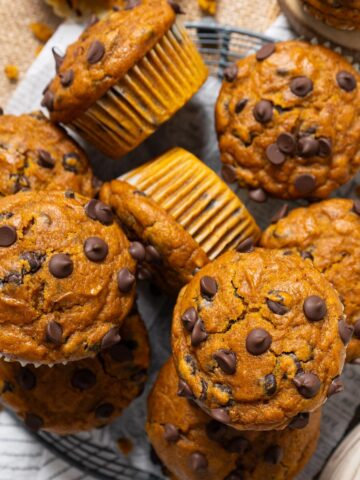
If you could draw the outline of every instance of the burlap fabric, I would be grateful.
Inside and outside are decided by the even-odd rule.
[[[57,18],[43,0],[0,0],[0,106],[5,105],[14,88],[16,88],[16,83],[11,83],[4,74],[4,65],[13,64],[20,68],[20,79],[34,60],[39,43],[33,36],[28,25],[33,22],[43,22],[55,29],[62,19]],[[218,7],[216,19],[219,23],[239,26],[259,31],[264,31],[276,17],[278,13],[277,0],[218,0]],[[186,11],[186,19],[193,20],[201,18],[202,14],[197,4],[197,0],[179,0]]]

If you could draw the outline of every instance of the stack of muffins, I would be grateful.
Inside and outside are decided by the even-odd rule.
[[[55,51],[56,75],[44,91],[43,106],[49,110],[52,123],[39,113],[0,117],[0,255],[1,275],[0,384],[2,400],[18,414],[28,427],[65,434],[107,425],[143,390],[149,361],[149,343],[145,326],[135,306],[136,280],[152,280],[169,295],[177,295],[172,324],[172,357],[163,365],[149,398],[147,433],[170,478],[222,480],[293,479],[317,448],[322,404],[343,388],[340,376],[345,360],[356,363],[360,357],[359,243],[360,233],[360,202],[347,199],[325,200],[289,213],[285,203],[264,233],[231,188],[190,152],[176,148],[104,185],[93,177],[86,155],[57,124],[61,123],[81,134],[110,157],[119,158],[139,145],[190,99],[206,79],[207,70],[194,46],[175,16],[183,11],[175,2],[164,0],[120,0],[101,21],[94,16],[84,32],[62,57]],[[216,125],[225,181],[248,187],[250,198],[263,203],[270,195],[282,199],[322,200],[352,177],[360,168],[360,76],[344,58],[325,48],[298,41],[270,44],[226,69],[216,108]]]

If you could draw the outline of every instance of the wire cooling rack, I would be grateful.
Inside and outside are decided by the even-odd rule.
[[[96,478],[104,480],[163,480],[163,477],[136,468],[128,463],[125,457],[113,449],[94,443],[91,433],[83,435],[59,436],[45,432],[39,432],[33,435],[53,453],[72,465]],[[275,40],[264,35],[247,30],[222,26],[212,23],[192,22],[186,24],[189,34],[197,46],[210,70],[210,74],[222,78],[224,69],[233,62],[260,48],[265,44]]]

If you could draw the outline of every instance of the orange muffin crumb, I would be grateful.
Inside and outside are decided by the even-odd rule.
[[[10,64],[5,66],[4,71],[5,74],[10,81],[17,81],[19,77],[19,70],[17,66]]]
[[[54,32],[52,28],[47,25],[43,23],[37,22],[33,23],[30,23],[29,27],[33,34],[36,39],[43,43],[46,43],[53,34]]]

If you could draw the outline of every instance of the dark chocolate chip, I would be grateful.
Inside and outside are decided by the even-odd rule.
[[[209,439],[218,442],[222,442],[227,433],[229,429],[226,425],[215,420],[211,420],[206,426],[206,433]]]
[[[59,74],[60,80],[61,85],[65,88],[67,88],[72,85],[74,78],[74,71],[70,69],[65,72]]]
[[[52,48],[52,52],[55,62],[55,66],[56,72],[57,74],[64,60],[64,54],[63,56],[57,48],[58,47],[54,47]]]
[[[74,173],[79,173],[79,169],[80,155],[75,152],[70,152],[64,155],[63,154],[62,162],[63,168],[67,171]]]
[[[103,337],[101,343],[101,350],[104,350],[112,347],[120,342],[121,338],[118,327],[112,327]]]
[[[87,55],[87,62],[90,64],[95,64],[99,62],[103,57],[105,53],[105,48],[103,44],[99,41],[95,39],[90,45]]]
[[[294,184],[295,188],[299,193],[303,195],[307,195],[311,193],[315,190],[316,186],[316,181],[315,177],[311,174],[303,174],[297,177],[296,178]]]
[[[262,61],[266,59],[272,55],[275,51],[275,43],[271,43],[273,42],[266,44],[256,52],[256,58],[258,61]]]
[[[90,260],[94,262],[100,262],[104,260],[108,254],[108,246],[105,241],[98,237],[90,237],[84,241],[84,250],[86,257]]]
[[[267,395],[272,395],[276,393],[277,387],[276,377],[272,374],[267,374],[265,377],[264,381],[264,385],[265,391]]]
[[[201,295],[205,298],[211,301],[216,294],[218,289],[218,286],[216,281],[213,277],[207,276],[205,276],[201,278],[200,283],[200,287]]]
[[[296,429],[302,429],[306,427],[308,425],[309,421],[310,414],[307,412],[302,412],[293,417],[290,423],[289,424],[289,428]]]
[[[223,179],[228,183],[232,183],[236,182],[237,179],[236,170],[233,166],[228,164],[224,164],[222,167],[221,174]]]
[[[290,86],[290,90],[291,90],[293,94],[299,97],[304,97],[310,93],[313,89],[313,83],[311,79],[305,76],[299,76],[291,80]]]
[[[268,299],[266,299],[266,302],[269,309],[274,313],[278,315],[284,315],[290,310],[286,306],[279,302]]]
[[[50,320],[47,325],[46,328],[45,335],[46,333],[46,339],[47,341],[55,344],[56,345],[60,345],[62,344],[62,340],[63,330],[61,325],[55,321],[54,320]]]
[[[341,339],[345,346],[346,345],[350,342],[354,329],[354,327],[346,323],[344,319],[341,319],[338,323],[339,334]]]
[[[66,191],[65,192],[65,197],[68,198],[74,199],[75,197],[75,193],[73,191],[69,190],[68,190]]]
[[[195,324],[198,319],[197,311],[194,307],[190,307],[185,311],[181,317],[182,322],[184,326],[187,331],[192,332]]]
[[[135,241],[130,243],[129,250],[130,255],[137,261],[141,262],[145,260],[145,248],[142,243],[138,242],[139,241]]]
[[[198,318],[193,327],[191,335],[191,342],[192,346],[196,347],[200,345],[203,342],[207,340],[208,336],[203,323],[201,319],[199,318]]]
[[[354,337],[358,339],[360,339],[360,320],[357,320],[354,325]]]
[[[330,138],[322,137],[321,136],[318,140],[319,144],[319,148],[318,155],[322,157],[328,157],[331,155],[332,151],[332,142]]]
[[[286,217],[289,211],[289,207],[288,204],[283,204],[280,208],[271,219],[271,223],[275,223],[282,219],[282,218]]]
[[[255,106],[253,110],[253,114],[256,120],[260,123],[264,124],[272,120],[273,114],[273,106],[271,102],[267,100],[260,100]]]
[[[241,113],[244,109],[248,102],[248,99],[245,98],[238,101],[235,106],[235,113],[237,114]]]
[[[232,453],[238,453],[239,455],[243,455],[249,447],[250,446],[250,442],[245,438],[241,436],[236,436],[227,442],[225,446],[226,450]]]
[[[309,399],[315,397],[319,391],[321,386],[321,383],[319,378],[316,374],[312,373],[306,373],[300,372],[294,377],[293,381],[299,393],[305,398]]]
[[[110,417],[111,417],[115,410],[113,405],[109,403],[105,403],[100,405],[95,409],[95,414],[96,418],[101,419],[106,419]]]
[[[164,436],[165,440],[169,443],[175,443],[179,441],[180,440],[180,436],[179,429],[172,424],[168,423],[164,425]]]
[[[41,104],[43,106],[49,111],[52,112],[54,109],[54,100],[55,98],[53,93],[49,90],[47,90],[44,94]]]
[[[28,262],[30,269],[27,271],[32,274],[36,273],[41,267],[45,260],[46,256],[46,255],[41,252],[31,251],[27,252],[25,252],[21,255],[21,259],[22,259]]]
[[[109,348],[109,353],[112,359],[117,362],[122,363],[132,361],[134,357],[132,352],[128,345],[125,344],[121,342],[117,342]]]
[[[279,464],[283,457],[283,452],[282,448],[278,445],[273,445],[269,447],[268,447],[266,451],[264,453],[264,458],[265,462],[275,465]]]
[[[277,166],[282,164],[285,162],[286,158],[284,154],[279,148],[277,144],[273,142],[273,144],[268,145],[265,152],[266,156],[270,163]]]
[[[180,379],[179,379],[177,395],[180,397],[183,397],[188,399],[192,399],[195,397],[194,396],[189,386],[184,380]]]
[[[261,328],[256,328],[251,331],[248,335],[246,339],[246,347],[248,352],[253,355],[260,355],[266,352],[270,347],[272,342],[272,338],[270,334],[265,330]]]
[[[0,116],[4,114],[4,111],[2,107],[0,107]]]
[[[44,423],[43,419],[39,416],[35,414],[30,413],[26,413],[25,415],[24,422],[27,427],[31,430],[33,431],[37,431],[41,429],[43,427]]]
[[[16,230],[13,226],[7,225],[3,225],[5,226],[0,227],[0,247],[9,247],[15,243],[17,239],[17,234]]]
[[[278,147],[282,153],[290,155],[294,154],[296,150],[296,139],[294,135],[290,133],[286,132],[282,133],[278,137],[276,142]]]
[[[236,251],[240,253],[249,253],[253,251],[254,249],[254,243],[252,238],[250,237],[243,241],[236,247]]]
[[[315,295],[311,295],[305,299],[303,306],[304,313],[308,320],[315,321],[320,321],[326,316],[327,312],[327,307],[325,301],[320,297]]]
[[[16,379],[22,389],[29,391],[35,388],[36,384],[36,378],[33,372],[27,367],[21,367],[16,375]]]
[[[298,143],[298,152],[301,157],[305,158],[309,158],[318,155],[320,147],[319,142],[318,140],[314,138],[309,136],[301,137]]]
[[[118,281],[118,286],[119,290],[123,293],[127,293],[131,291],[135,283],[135,275],[128,269],[126,268],[122,268],[118,273],[117,279]]]
[[[227,82],[232,82],[237,78],[238,72],[238,66],[234,63],[230,65],[224,70],[224,77]]]
[[[94,199],[92,199],[88,202],[87,202],[84,208],[86,213],[88,217],[94,220],[96,220],[97,219],[95,211],[95,207],[98,202],[98,200]]]
[[[230,350],[223,349],[219,349],[221,350],[216,351],[213,355],[214,360],[216,361],[218,365],[225,373],[230,375],[235,373],[236,369],[236,353]]]
[[[146,261],[150,263],[161,264],[162,260],[161,256],[157,249],[152,245],[149,245],[145,247],[145,253],[146,251],[145,257]]]
[[[147,268],[142,265],[138,265],[137,274],[137,279],[141,281],[147,280],[151,279],[152,275],[152,273]]]
[[[265,191],[261,188],[256,188],[258,189],[250,190],[249,191],[249,198],[254,201],[260,203],[262,203],[266,201],[267,199],[267,195]]]
[[[49,152],[48,152],[44,150],[41,149],[37,150],[38,155],[38,159],[37,162],[41,167],[45,168],[50,169],[54,168],[55,164],[55,159],[51,156]]]
[[[185,12],[180,5],[173,0],[168,0],[168,2],[171,7],[175,13],[176,14],[185,14]]]
[[[228,410],[226,410],[222,408],[218,408],[210,410],[209,415],[215,420],[221,423],[227,424],[231,423],[231,419],[227,411]]]
[[[96,384],[96,377],[94,373],[90,370],[88,369],[79,369],[74,372],[71,380],[71,384],[74,388],[82,390],[90,389],[92,387]]]
[[[105,225],[111,225],[113,222],[113,214],[111,208],[107,205],[100,201],[97,201],[97,202],[94,207],[95,216],[98,221]]]
[[[14,392],[14,388],[15,389],[11,382],[4,380],[3,384],[3,388],[1,393],[4,394],[8,392]]]
[[[360,200],[357,199],[353,201],[353,208],[352,210],[358,215],[360,215]]]
[[[313,261],[314,259],[314,258],[311,252],[307,251],[302,251],[304,252],[300,252],[302,253],[300,254],[303,259],[309,259]]]
[[[356,80],[354,76],[354,75],[349,72],[345,71],[341,71],[337,73],[336,78],[338,84],[340,88],[347,92],[351,92],[352,91],[356,88],[357,84]]]
[[[205,455],[199,452],[193,452],[189,457],[189,468],[195,472],[202,472],[207,469],[208,465],[208,461]]]
[[[73,262],[68,254],[55,254],[50,258],[49,265],[49,270],[52,275],[57,278],[62,279],[67,277],[71,275],[73,271]]]
[[[340,377],[335,377],[330,385],[328,389],[327,396],[328,397],[341,392],[344,390],[344,386],[341,380],[340,381]]]

